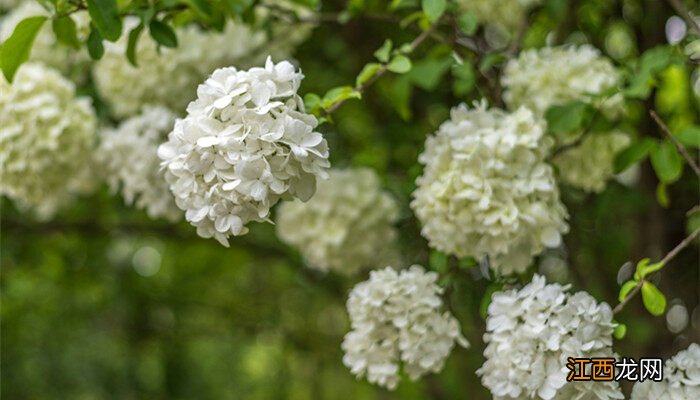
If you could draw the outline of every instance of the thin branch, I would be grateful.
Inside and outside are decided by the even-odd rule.
[[[698,228],[683,240],[664,257],[661,261],[662,264],[665,265],[681,252],[684,249],[696,238],[700,235],[700,228]],[[613,314],[619,313],[626,305],[641,289],[641,288],[646,281],[643,277],[638,283],[626,297],[613,310]]]
[[[572,149],[579,146],[591,132],[595,124],[597,118],[600,111],[596,109],[592,117],[590,122],[583,132],[582,132],[577,139],[569,143],[563,145],[555,149],[552,153],[548,158],[548,160],[552,160],[562,153]]]
[[[689,11],[682,1],[683,0],[667,0],[668,3],[673,7],[677,14],[678,14],[685,20],[688,25],[696,34],[700,35],[700,27],[693,17],[690,15]]]
[[[657,114],[654,110],[650,110],[649,112],[651,116],[659,126],[664,133],[665,133],[688,163],[698,177],[700,177],[700,169],[694,160],[687,151],[683,144],[679,142],[675,136],[671,133],[669,129],[666,125]]]

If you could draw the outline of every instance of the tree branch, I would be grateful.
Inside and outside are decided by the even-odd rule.
[[[668,137],[688,163],[698,177],[700,177],[700,169],[694,160],[687,151],[683,144],[679,142],[675,136],[671,133],[669,129],[654,110],[650,110],[649,112],[651,116],[657,124],[661,129]]]

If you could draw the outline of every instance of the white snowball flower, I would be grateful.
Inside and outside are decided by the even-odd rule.
[[[473,13],[480,22],[492,25],[502,32],[512,34],[517,31],[524,24],[528,11],[542,3],[542,0],[502,0],[498,1],[488,0],[457,0],[458,5],[462,11]]]
[[[470,256],[480,259],[489,256],[491,268],[502,274],[524,271],[535,256],[548,247],[557,247],[561,241],[561,234],[568,231],[566,211],[560,200],[552,169],[543,161],[551,144],[542,125],[528,109],[521,108],[511,114],[497,108],[489,109],[483,101],[470,110],[463,104],[452,110],[450,119],[441,125],[436,134],[426,140],[425,150],[419,157],[419,162],[425,165],[424,174],[417,179],[417,186],[411,206],[422,224],[422,235],[429,240],[430,246],[459,257]]]
[[[83,192],[95,186],[91,166],[96,126],[96,117],[88,99],[76,99],[74,84],[61,76],[59,72],[39,64],[26,63],[18,71],[11,85],[0,76],[0,164],[2,168],[0,174],[0,193],[16,201],[20,207],[34,208],[40,217],[48,218],[75,193]]]
[[[673,400],[679,400],[700,399],[700,345],[693,343],[685,350],[678,353],[673,357],[666,361],[663,371],[663,381],[659,382],[649,381],[639,382],[634,385],[630,400],[637,400],[658,399]]]
[[[31,47],[30,60],[43,63],[60,71],[65,75],[70,75],[71,69],[78,64],[87,62],[89,58],[85,49],[75,50],[57,41],[51,26],[51,21],[47,20],[39,31]],[[0,44],[8,39],[12,34],[16,26],[25,18],[37,16],[50,16],[49,12],[35,1],[31,0],[22,2],[5,16],[0,19]],[[89,31],[89,17],[87,11],[80,11],[69,16],[76,22],[80,39],[86,39]]]
[[[174,221],[181,217],[181,212],[175,203],[164,176],[165,171],[160,168],[160,160],[157,154],[158,146],[167,139],[167,134],[172,130],[176,117],[172,112],[162,107],[152,107],[146,106],[142,114],[127,119],[114,129],[107,129],[101,132],[101,142],[98,149],[97,158],[103,168],[106,179],[113,191],[120,190],[126,204],[133,204],[140,209],[144,209],[151,218],[162,217]]]
[[[282,240],[300,250],[310,267],[324,271],[333,270],[341,273],[352,274],[363,268],[394,264],[399,260],[396,244],[397,232],[393,225],[397,221],[399,214],[399,206],[390,194],[382,190],[379,178],[375,172],[366,168],[357,169],[331,170],[329,179],[319,182],[316,194],[306,203],[298,200],[281,204],[277,212],[276,225],[277,233]]]
[[[391,389],[395,389],[399,381],[399,370],[401,366],[411,379],[415,380],[430,372],[440,372],[455,343],[468,348],[468,343],[461,334],[458,322],[449,312],[441,312],[442,302],[440,296],[442,289],[436,283],[438,276],[433,272],[426,272],[421,266],[416,265],[398,272],[390,267],[372,271],[368,280],[357,285],[351,292],[347,303],[352,329],[345,337],[342,344],[344,352],[343,362],[358,379],[366,375],[369,382]]]
[[[535,275],[530,283],[520,290],[508,290],[494,293],[488,309],[487,326],[484,340],[487,345],[484,354],[486,361],[476,373],[482,377],[482,382],[492,393],[496,400],[531,399],[624,399],[616,382],[594,382],[595,385],[579,385],[579,381],[567,385],[566,378],[569,371],[566,367],[568,357],[613,356],[612,349],[613,317],[611,308],[605,303],[597,303],[593,297],[583,291],[573,294],[566,293],[569,287],[556,284],[546,284],[544,277]]]
[[[182,110],[194,98],[197,85],[215,69],[231,65],[241,68],[259,64],[270,54],[276,57],[285,58],[300,38],[289,36],[274,36],[268,40],[266,32],[261,28],[254,28],[235,21],[228,21],[223,32],[206,32],[193,25],[188,25],[177,29],[178,44],[176,48],[160,48],[148,34],[143,34],[139,37],[135,50],[137,67],[133,66],[124,55],[127,46],[128,32],[139,22],[134,19],[126,19],[123,36],[115,43],[105,43],[105,55],[96,64],[93,72],[97,88],[101,96],[111,105],[113,115],[121,117],[137,114],[144,104],[162,104],[173,110]]]
[[[179,207],[186,212],[186,219],[197,227],[198,234],[203,237],[213,237],[227,246],[229,235],[241,235],[247,232],[246,224],[250,221],[269,221],[270,210],[282,197],[308,200],[315,192],[317,177],[326,178],[329,165],[327,143],[321,134],[314,131],[319,122],[315,117],[304,112],[303,102],[296,93],[303,75],[295,70],[293,65],[286,61],[275,64],[268,58],[264,68],[256,67],[243,72],[232,67],[217,69],[197,90],[198,98],[189,104],[187,117],[176,122],[167,142],[159,147],[158,154],[167,170],[166,177]]]

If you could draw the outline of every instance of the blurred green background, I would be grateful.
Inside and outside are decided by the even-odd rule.
[[[344,304],[349,288],[367,277],[366,273],[350,278],[321,274],[304,267],[301,257],[276,239],[273,226],[256,224],[249,235],[234,239],[230,248],[197,236],[189,225],[149,220],[145,213],[124,206],[121,199],[103,188],[94,196],[82,199],[47,223],[17,211],[9,201],[2,200],[1,248],[1,396],[7,399],[346,399],[491,398],[474,372],[482,363],[484,321],[482,315],[484,298],[496,287],[474,266],[453,282],[451,302],[471,349],[455,348],[442,373],[412,383],[406,377],[393,393],[356,380],[342,364],[341,341],[349,326]],[[407,205],[420,169],[416,160],[426,136],[448,117],[449,107],[481,98],[488,74],[449,69],[450,47],[431,41],[416,54],[413,71],[406,76],[384,76],[358,100],[347,101],[334,115],[334,123],[321,126],[330,143],[333,166],[363,165],[376,169],[404,209],[399,228],[406,259],[439,270],[444,262],[431,254]],[[685,215],[698,201],[699,183],[687,166],[680,181],[667,189],[671,203],[661,208],[656,199],[657,180],[646,160],[640,167],[638,180],[630,187],[611,180],[605,192],[591,196],[563,186],[563,197],[571,215],[571,232],[565,237],[566,251],[549,253],[539,270],[614,305],[617,301],[618,273],[627,261],[661,257],[685,236],[689,225],[698,226],[697,215]],[[660,0],[551,0],[531,15],[524,47],[542,47],[553,33],[559,42],[591,42],[622,67],[648,48],[667,43],[664,27],[673,10]],[[345,24],[323,23],[295,55],[306,77],[300,92],[322,93],[330,88],[351,83],[387,36],[398,44],[411,41],[417,32],[386,19],[386,1],[323,1],[324,14],[350,9],[360,14]],[[700,338],[700,295],[699,254],[696,246],[682,253],[656,279],[672,305],[683,305],[689,322],[680,331],[670,332],[666,316],[654,318],[645,311],[638,297],[617,318],[628,326],[628,336],[614,345],[622,356],[669,356]],[[674,65],[662,73],[654,97],[630,105],[630,128],[636,136],[663,137],[644,111],[655,107],[671,126],[697,121],[697,96],[693,87],[697,73],[693,65]]]

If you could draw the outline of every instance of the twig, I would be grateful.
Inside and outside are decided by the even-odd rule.
[[[600,111],[596,109],[592,117],[590,122],[583,132],[579,136],[578,138],[571,142],[563,145],[555,149],[552,153],[547,159],[552,160],[562,153],[563,153],[580,145],[591,132],[595,123],[597,118]]]
[[[419,35],[411,42],[407,51],[403,52],[403,54],[409,54],[416,50],[428,37],[430,37],[437,28],[440,22],[439,18],[427,29]],[[370,86],[388,70],[389,62],[385,62],[381,66],[367,81],[362,84],[355,87],[354,91],[362,93],[366,88]],[[327,115],[333,113],[347,100],[345,99],[335,103],[323,112]]]
[[[700,228],[698,228],[688,236],[684,239],[664,257],[661,261],[662,264],[665,265],[692,242],[696,238],[700,235]],[[625,306],[641,289],[641,288],[646,281],[643,277],[638,283],[632,290],[613,310],[613,314],[619,313]]]
[[[680,16],[684,19],[689,26],[696,34],[700,35],[700,27],[698,24],[690,14],[688,10],[681,0],[667,0],[668,2]]]
[[[682,144],[677,139],[670,131],[669,129],[653,109],[649,111],[651,116],[659,126],[661,129],[669,138],[678,150],[688,163],[698,177],[700,177],[700,168],[693,159]]]

